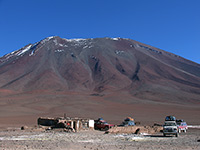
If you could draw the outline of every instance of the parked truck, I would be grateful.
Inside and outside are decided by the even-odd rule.
[[[176,118],[173,116],[168,116],[165,118],[165,122],[163,126],[163,136],[170,135],[176,135],[174,136],[178,137],[178,129],[176,121]]]
[[[114,126],[115,125],[107,123],[104,119],[100,118],[97,120],[95,120],[94,128],[97,130],[105,130],[105,131],[110,129],[110,128]]]
[[[128,117],[125,119],[124,120],[121,124],[121,125],[118,126],[135,126],[135,123],[133,118],[132,117]]]
[[[186,132],[188,129],[187,123],[183,120],[176,120],[177,126],[178,128],[178,132],[181,133],[182,131],[186,133]]]

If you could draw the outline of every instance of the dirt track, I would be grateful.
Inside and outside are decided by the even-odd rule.
[[[76,133],[70,133],[54,131],[43,132],[39,131],[22,131],[19,129],[14,130],[8,130],[0,131],[0,150],[10,150],[33,149],[40,149],[44,150],[48,149],[65,150],[63,149],[71,150],[86,149],[84,150],[90,149],[97,150],[108,149],[113,150],[120,149],[124,149],[128,150],[137,149],[143,150],[149,149],[153,150],[156,149],[189,149],[187,150],[196,149],[200,149],[200,142],[197,141],[200,140],[200,129],[189,129],[187,133],[181,133],[178,138],[171,136],[163,137],[161,133],[153,135],[146,135],[124,134],[104,134],[104,132],[98,131],[83,131]]]

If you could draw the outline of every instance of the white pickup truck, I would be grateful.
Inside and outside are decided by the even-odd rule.
[[[163,127],[163,136],[170,135],[176,135],[174,136],[178,137],[178,130],[177,126],[176,121],[165,121],[165,123]]]

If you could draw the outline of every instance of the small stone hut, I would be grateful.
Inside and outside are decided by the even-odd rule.
[[[76,131],[83,130],[95,129],[94,128],[94,120],[90,119],[78,118],[62,117],[57,118],[40,117],[37,121],[38,125],[51,127],[54,128],[70,128]]]

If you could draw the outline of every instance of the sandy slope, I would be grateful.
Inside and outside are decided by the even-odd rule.
[[[1,97],[0,102],[1,107],[0,112],[0,126],[4,127],[9,126],[17,126],[19,127],[23,125],[36,125],[38,117],[58,117],[63,116],[65,112],[67,116],[88,118],[95,119],[102,117],[110,123],[119,124],[123,121],[124,117],[131,116],[136,119],[134,120],[140,122],[143,124],[147,124],[151,125],[155,123],[159,123],[162,124],[166,115],[175,115],[179,119],[183,119],[190,124],[200,124],[199,116],[200,112],[199,105],[188,105],[172,103],[164,103],[157,101],[140,101],[129,98],[131,97],[124,96],[120,94],[107,96],[106,97],[86,95],[82,95],[75,93],[70,95],[58,94],[57,96],[48,94],[46,95],[37,94],[37,96],[33,95],[19,96],[16,99],[14,96],[6,99]]]

